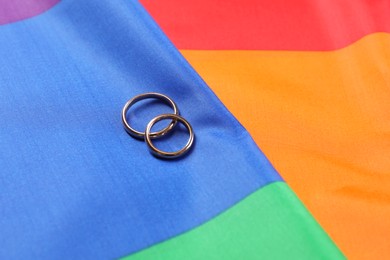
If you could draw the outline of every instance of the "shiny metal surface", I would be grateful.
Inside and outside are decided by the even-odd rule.
[[[189,151],[193,144],[195,136],[194,133],[193,129],[189,122],[187,120],[180,116],[175,114],[162,114],[152,119],[148,124],[145,131],[145,141],[149,148],[152,154],[158,157],[168,159],[173,159],[182,156]],[[154,124],[165,119],[171,119],[176,122],[180,122],[186,127],[189,132],[190,137],[189,138],[186,144],[181,150],[173,152],[168,152],[160,150],[154,146],[151,140],[151,134],[150,132]]]
[[[165,95],[159,93],[152,92],[146,93],[138,95],[128,101],[124,106],[122,110],[122,120],[125,130],[133,137],[139,139],[144,139],[145,133],[144,131],[142,132],[135,129],[130,125],[126,117],[127,113],[132,106],[139,101],[150,98],[158,99],[171,106],[173,110],[173,114],[178,115],[180,114],[179,110],[176,104],[172,99]],[[150,139],[158,138],[158,137],[162,136],[167,133],[176,125],[177,121],[173,119],[166,128],[159,131],[150,133],[148,134]]]

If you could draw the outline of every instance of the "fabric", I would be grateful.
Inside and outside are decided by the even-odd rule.
[[[390,2],[385,0],[370,1],[366,0],[350,1],[317,0],[313,1],[229,1],[229,5],[221,1],[178,1],[174,0],[158,1],[143,0],[142,2],[184,55],[228,108],[248,130],[269,159],[348,258],[353,259],[382,259],[390,257],[390,236],[388,232],[390,215],[390,87],[390,22]]]
[[[259,245],[265,240],[275,248],[283,241],[306,257],[305,250],[321,257],[332,256],[343,257],[338,249],[294,196],[246,131],[222,104],[148,16],[138,2],[118,0],[102,1],[85,1],[63,0],[45,12],[43,7],[34,17],[20,16],[17,23],[12,18],[0,27],[0,122],[0,191],[0,259],[110,259],[128,255],[179,235],[203,224],[232,207],[251,194],[262,196],[262,187],[281,183],[284,187],[271,193],[276,197],[255,206],[273,208],[269,203],[275,202],[275,211],[269,214],[286,214],[266,224],[271,236],[259,236]],[[164,93],[176,101],[183,115],[193,126],[196,136],[195,147],[188,156],[176,161],[159,160],[149,154],[144,143],[133,139],[124,130],[120,118],[121,109],[127,100],[137,94],[151,91]],[[132,113],[138,127],[156,114],[169,111],[167,107],[149,101],[146,111],[137,106]],[[291,227],[287,217],[290,208],[298,227]],[[14,2],[13,8],[22,14],[24,6],[19,2]],[[291,229],[289,239],[278,236],[285,229]],[[248,225],[240,230],[238,221],[236,229],[244,238]],[[175,150],[174,139],[164,146]],[[228,228],[221,233],[231,240]],[[312,240],[311,245],[299,244],[304,240]],[[179,133],[178,142],[186,135]],[[241,208],[250,213],[244,203]],[[254,207],[253,217],[258,213]]]
[[[42,13],[46,11],[52,7],[60,1],[58,0],[43,0],[39,1],[33,0],[12,0],[14,1],[6,0],[0,0],[0,25],[18,21],[33,17]]]
[[[148,0],[141,0],[142,3],[179,49],[208,50],[298,50],[306,51],[311,50],[322,51],[339,49],[348,45],[371,33],[380,32],[390,32],[389,16],[390,12],[390,3],[386,0],[297,0],[293,1],[277,0],[232,0],[228,2],[220,0],[209,1],[205,0],[191,1],[169,0],[158,1]]]
[[[342,255],[339,250],[334,250],[334,243],[330,240],[318,239],[324,236],[324,232],[318,225],[286,184],[281,182],[277,182],[260,189],[217,217],[190,231],[128,257],[124,260],[145,259],[273,259],[343,259]]]

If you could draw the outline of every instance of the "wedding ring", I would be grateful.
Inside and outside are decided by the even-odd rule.
[[[146,128],[144,138],[145,136],[145,141],[150,150],[152,154],[158,157],[168,159],[173,159],[181,156],[188,152],[192,146],[194,141],[194,135],[193,128],[187,120],[180,116],[176,114],[162,114],[152,119],[148,124]],[[158,122],[165,119],[172,119],[173,122],[180,122],[186,127],[189,132],[190,136],[185,146],[181,149],[177,151],[172,152],[168,152],[160,150],[154,146],[151,140],[151,130],[154,125]]]
[[[125,130],[133,137],[140,139],[144,139],[145,135],[145,132],[138,131],[132,127],[130,125],[126,117],[128,110],[137,102],[145,99],[152,98],[158,99],[171,106],[173,110],[173,115],[179,115],[179,111],[177,106],[173,100],[167,96],[159,93],[150,92],[152,93],[146,93],[136,96],[128,101],[125,105],[122,110],[122,120]],[[171,118],[173,119],[169,124],[169,125],[160,131],[148,133],[148,138],[153,139],[162,136],[172,130],[172,129],[176,124],[177,122],[175,118]]]

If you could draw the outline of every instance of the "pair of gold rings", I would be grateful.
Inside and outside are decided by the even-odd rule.
[[[122,121],[125,129],[128,134],[135,138],[140,139],[144,139],[151,153],[159,158],[172,159],[182,156],[189,151],[193,144],[194,140],[194,134],[193,129],[189,122],[181,116],[178,108],[176,104],[172,99],[165,95],[158,93],[153,92],[151,93],[145,93],[134,97],[127,102],[124,106],[122,110]],[[129,123],[127,118],[127,114],[129,110],[133,105],[139,101],[151,98],[158,99],[169,105],[173,110],[173,114],[162,114],[154,118],[148,123],[144,132],[139,131],[133,128]],[[176,126],[177,122],[181,123],[186,127],[189,132],[189,138],[185,146],[181,149],[177,151],[171,152],[163,151],[155,147],[152,142],[152,139],[160,138],[161,137],[168,133]],[[151,132],[154,125],[158,122],[167,119],[172,119],[168,126],[161,130],[156,132]]]

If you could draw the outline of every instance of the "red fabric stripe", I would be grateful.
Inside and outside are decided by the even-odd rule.
[[[255,0],[231,0],[227,1],[219,0],[212,1],[206,0],[189,1],[177,0],[166,0],[162,1],[148,0],[141,0],[142,3],[178,48],[183,49],[250,49],[279,50],[332,50],[344,47],[368,34],[375,32],[390,32],[390,1],[386,0],[298,0],[294,1],[278,0],[261,1]]]

